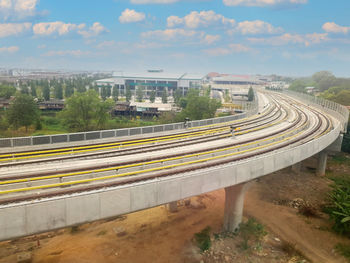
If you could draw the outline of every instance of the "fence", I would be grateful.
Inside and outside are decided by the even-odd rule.
[[[152,126],[107,130],[73,133],[53,135],[39,136],[24,137],[4,138],[0,139],[0,148],[28,146],[74,142],[78,142],[92,140],[115,138],[126,136],[138,135],[182,129],[184,129],[184,122],[176,123]],[[254,105],[250,103],[248,110],[244,113],[235,115],[194,121],[189,121],[187,127],[195,127],[207,125],[227,122],[251,116],[258,111],[258,101],[256,100]]]
[[[334,116],[335,116],[341,121],[342,127],[343,132],[346,132],[349,118],[349,110],[344,106],[334,102],[318,97],[313,96],[308,94],[295,92],[294,91],[284,90],[283,93],[290,96],[294,97],[309,104],[316,106],[321,109],[330,113]]]

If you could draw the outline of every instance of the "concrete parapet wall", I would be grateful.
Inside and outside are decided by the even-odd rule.
[[[276,151],[245,160],[224,165],[173,176],[165,177],[127,185],[69,196],[64,196],[46,200],[39,200],[21,204],[16,204],[0,207],[0,240],[4,240],[60,228],[111,217],[157,206],[215,190],[250,181],[261,176],[269,174],[292,165],[310,157],[326,148],[338,138],[341,128],[338,124],[331,132],[316,139],[301,145]]]
[[[4,152],[9,148],[13,148],[27,146],[33,146],[55,144],[74,143],[94,140],[97,144],[97,141],[110,138],[118,138],[128,136],[148,134],[175,130],[184,129],[184,122],[179,123],[174,123],[162,125],[140,127],[132,128],[108,130],[94,131],[75,133],[53,135],[24,137],[4,138],[0,138],[0,151]],[[188,122],[188,127],[195,127],[213,124],[223,123],[248,117],[258,112],[257,101],[255,107],[252,106],[249,110],[243,113],[230,116],[201,120],[191,121]]]

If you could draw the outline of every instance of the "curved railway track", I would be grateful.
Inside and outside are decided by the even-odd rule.
[[[259,127],[250,127],[240,132],[242,134],[255,131],[260,131],[292,118],[288,125],[254,138],[243,139],[239,141],[231,140],[225,145],[211,146],[196,150],[189,150],[185,152],[154,156],[149,156],[139,160],[121,161],[107,166],[99,165],[91,166],[87,169],[67,170],[63,173],[59,172],[39,173],[35,174],[0,177],[0,204],[5,204],[43,198],[48,198],[61,195],[70,195],[78,192],[93,191],[125,184],[188,172],[215,166],[222,165],[278,150],[292,145],[304,143],[330,131],[332,127],[332,123],[326,115],[294,101],[286,101],[281,97],[272,103],[262,116],[258,116]],[[200,135],[207,138],[197,138],[185,142],[186,145],[203,143],[205,141],[224,140],[231,135],[227,133],[227,126],[231,124],[222,124],[214,129],[223,129],[218,132],[209,131],[212,127],[201,128],[210,134]],[[119,156],[130,156],[147,152],[156,152],[171,147],[181,147],[167,142],[163,145],[149,145],[142,149],[123,149],[116,151]],[[254,119],[246,120],[245,126],[254,125]],[[236,121],[240,126],[245,121]],[[267,114],[272,113],[273,117],[268,118]],[[287,110],[286,103],[291,109]],[[304,107],[303,111],[297,107]],[[269,122],[262,125],[264,121]]]

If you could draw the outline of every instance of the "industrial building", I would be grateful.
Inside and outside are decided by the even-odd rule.
[[[180,74],[173,74],[167,73],[162,70],[149,70],[144,73],[138,73],[134,74],[121,72],[113,74],[112,78],[97,80],[96,83],[98,87],[109,85],[114,88],[118,89],[121,96],[125,95],[127,87],[131,90],[132,94],[136,94],[137,87],[143,87],[145,96],[150,96],[151,91],[155,90],[157,98],[158,97],[162,96],[163,92],[167,91],[168,95],[171,96],[177,88],[181,89],[182,93],[185,94],[189,88],[199,88],[201,87],[204,76],[200,76],[186,73]]]

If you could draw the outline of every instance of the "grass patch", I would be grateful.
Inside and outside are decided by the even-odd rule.
[[[198,246],[201,250],[203,252],[209,249],[211,245],[210,234],[211,228],[208,226],[200,232],[195,234],[195,236],[194,234],[195,240]]]
[[[102,230],[96,234],[98,235],[96,236],[101,236],[106,234],[108,232],[106,230]]]
[[[240,224],[239,233],[243,240],[240,245],[243,250],[247,250],[251,247],[251,243],[259,243],[267,233],[265,230],[263,225],[259,223],[253,218],[249,218],[247,222],[246,223],[242,223]]]
[[[335,248],[336,251],[343,256],[348,260],[349,263],[350,261],[350,247],[349,245],[341,244],[340,243],[336,245]]]

